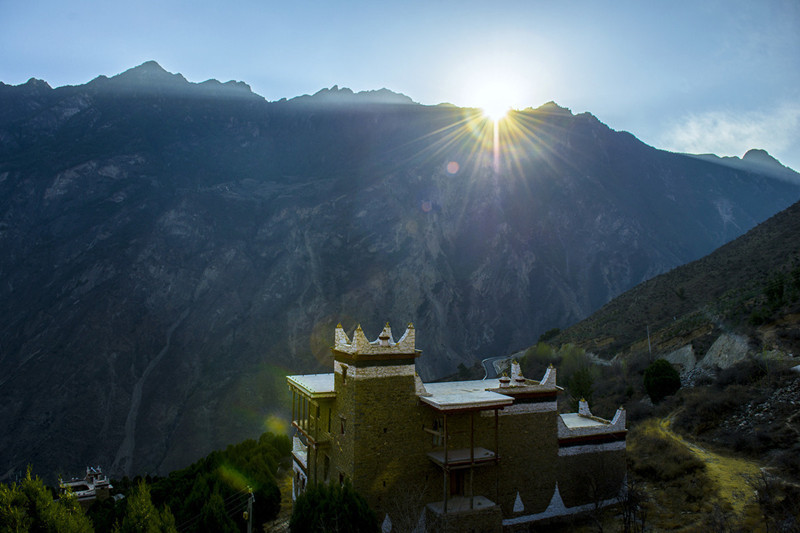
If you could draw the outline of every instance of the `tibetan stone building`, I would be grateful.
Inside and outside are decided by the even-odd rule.
[[[625,411],[620,408],[611,422],[594,416],[582,401],[578,413],[558,414],[557,397],[562,390],[556,383],[556,370],[550,367],[540,381],[524,378],[515,362],[511,377],[473,381],[423,383],[415,371],[415,361],[422,354],[415,346],[415,331],[412,324],[396,343],[388,323],[375,341],[369,342],[359,325],[350,340],[340,325],[335,330],[334,373],[287,377],[292,394],[294,438],[294,498],[310,483],[342,482],[347,478],[377,513],[385,531],[498,531],[517,525],[574,514],[616,502],[625,480]]]

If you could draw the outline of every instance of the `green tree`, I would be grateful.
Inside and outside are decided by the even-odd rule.
[[[208,501],[203,507],[200,514],[198,529],[202,531],[211,531],[219,533],[235,533],[238,531],[235,523],[228,515],[226,511],[225,502],[219,492],[214,492]],[[237,512],[236,517],[241,515]]]
[[[304,493],[297,498],[294,504],[289,526],[292,533],[338,532],[343,533],[378,532],[377,518],[362,496],[353,489],[348,480],[344,484],[332,483],[309,486]]]
[[[22,481],[10,485],[0,484],[0,533],[23,532],[31,531],[80,533],[93,531],[92,523],[84,514],[75,496],[71,494],[67,494],[56,500],[40,478],[32,476],[30,467]]]
[[[212,496],[217,492],[225,503],[223,513],[234,518],[233,522],[240,526],[241,509],[236,508],[248,495],[248,490],[252,489],[255,499],[253,506],[253,522],[256,528],[276,517],[280,508],[281,495],[276,480],[280,464],[288,461],[292,445],[288,436],[265,433],[258,440],[250,439],[214,452],[184,469],[170,473],[168,477],[160,479],[152,485],[152,501],[158,506],[168,506],[182,530],[188,533],[213,530],[202,526],[198,517],[202,514],[206,519],[219,521],[219,508],[205,508],[212,504]]]
[[[560,328],[553,328],[548,330],[539,336],[538,343],[543,343],[548,341],[560,334]]]
[[[550,364],[557,364],[554,348],[544,342],[540,342],[535,345],[527,349],[524,355],[519,362],[524,375],[533,379],[540,379]]]
[[[786,278],[783,273],[779,272],[770,276],[765,287],[764,292],[767,298],[768,305],[774,310],[784,304],[785,284]]]
[[[570,378],[567,386],[570,396],[570,404],[573,410],[578,410],[580,399],[585,399],[591,406],[594,389],[594,375],[593,368],[589,366],[584,366],[575,371]]]
[[[658,403],[665,397],[674,394],[679,389],[681,385],[679,373],[675,369],[669,362],[664,359],[657,359],[644,371],[644,384],[646,392],[654,403]]]
[[[117,530],[123,533],[177,533],[174,517],[167,507],[159,511],[152,503],[149,486],[141,480],[127,499],[127,509],[121,527]]]

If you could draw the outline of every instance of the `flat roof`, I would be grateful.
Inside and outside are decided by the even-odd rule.
[[[287,381],[303,392],[314,398],[323,397],[335,397],[334,380],[334,373],[327,373],[325,374],[319,374],[299,375],[287,376]]]
[[[603,421],[593,418],[583,416],[577,413],[566,413],[560,415],[567,428],[571,429],[587,427],[606,427],[611,424],[609,422]]]
[[[513,404],[514,398],[499,393],[486,390],[499,388],[499,379],[430,383],[424,384],[428,396],[419,396],[422,401],[441,411],[476,410],[487,409],[509,405]]]

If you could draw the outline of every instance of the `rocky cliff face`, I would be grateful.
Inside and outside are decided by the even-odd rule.
[[[38,471],[78,471],[86,463],[110,466],[112,475],[170,471],[219,446],[261,433],[274,417],[287,417],[285,372],[328,371],[333,328],[340,321],[349,330],[359,323],[376,337],[384,322],[417,325],[421,374],[428,380],[480,357],[508,353],[534,343],[541,331],[573,323],[636,283],[711,251],[799,198],[798,186],[754,172],[653,149],[626,133],[613,132],[590,114],[575,115],[553,104],[515,114],[500,128],[495,146],[490,124],[469,109],[421,106],[383,91],[337,99],[337,90],[288,102],[267,103],[242,83],[190,83],[149,63],[113,78],[99,78],[83,86],[54,89],[35,80],[20,86],[0,86],[0,249],[0,426],[0,476],[34,463]]]

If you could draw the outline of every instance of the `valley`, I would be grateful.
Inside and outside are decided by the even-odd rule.
[[[336,87],[294,100],[267,102],[243,84],[191,83],[149,61],[116,76],[54,90],[41,80],[0,88],[0,242],[5,252],[0,258],[1,348],[0,422],[10,430],[0,437],[0,477],[11,478],[31,462],[48,472],[73,472],[89,463],[113,466],[112,475],[141,472],[167,473],[232,442],[257,436],[269,421],[285,415],[288,400],[283,375],[318,371],[330,365],[328,332],[339,322],[348,330],[414,322],[426,355],[418,372],[431,380],[483,359],[525,350],[545,331],[574,324],[630,288],[713,251],[800,198],[800,187],[780,164],[739,167],[652,148],[626,132],[613,131],[590,113],[576,114],[554,103],[514,112],[495,152],[486,119],[476,109],[420,105],[389,91],[362,94]],[[687,285],[682,292],[690,302],[695,292]]]

